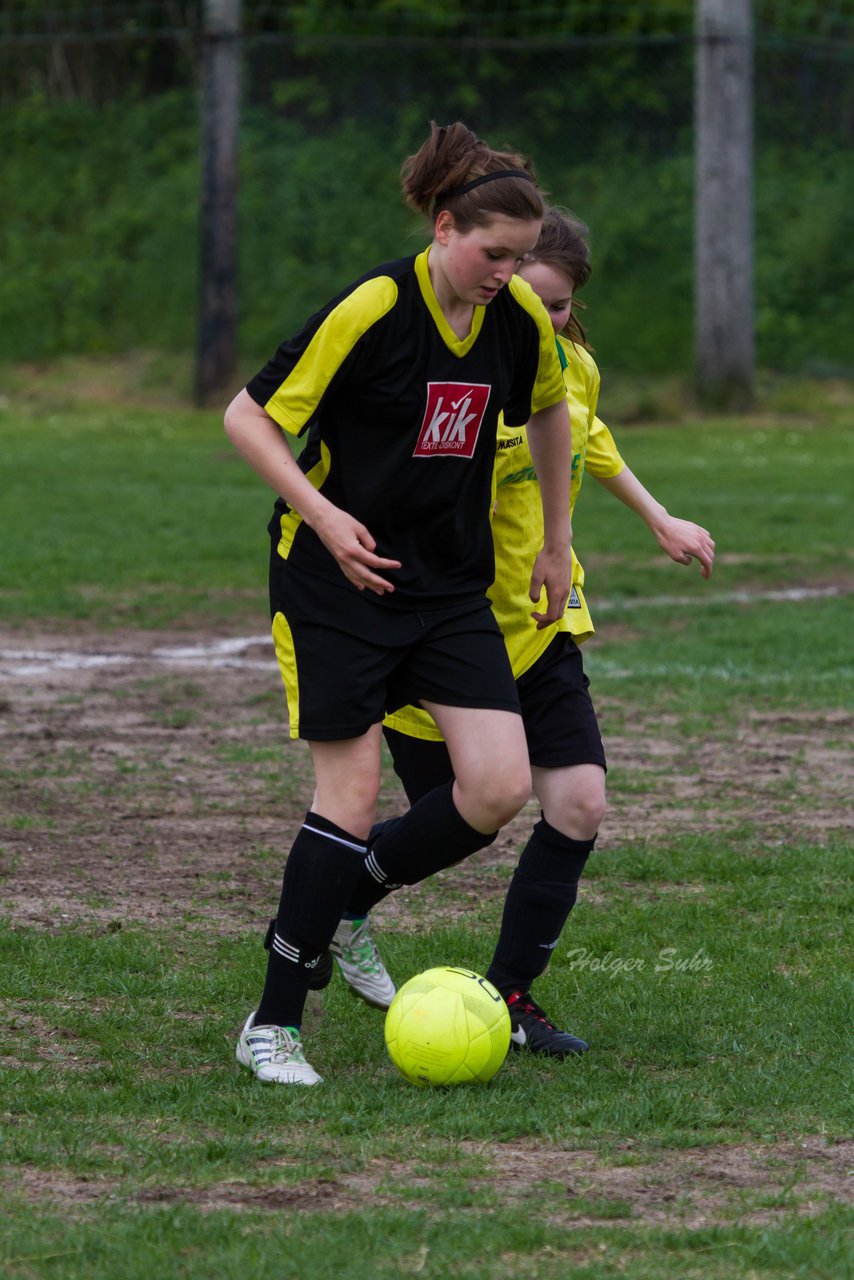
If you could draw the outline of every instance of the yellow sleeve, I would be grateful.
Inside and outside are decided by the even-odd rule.
[[[610,430],[599,417],[595,415],[587,442],[585,467],[592,475],[601,478],[608,478],[618,475],[626,465],[619,452]]]
[[[585,369],[588,385],[588,393],[587,397],[589,416],[591,423],[591,432],[594,428],[593,423],[598,420],[596,416],[601,382],[599,369],[595,361],[589,352],[585,351]]]
[[[311,419],[329,385],[356,344],[373,325],[393,308],[398,296],[397,284],[389,277],[377,276],[358,286],[324,316],[312,333],[308,327],[293,341],[282,346],[261,376],[252,382],[279,383],[262,405],[267,412],[284,430],[298,435]]]
[[[565,395],[563,376],[556,348],[554,331],[546,309],[541,300],[528,283],[519,276],[513,275],[508,286],[513,297],[530,315],[537,325],[539,348],[539,361],[537,377],[531,399],[531,413],[534,414],[559,402]]]

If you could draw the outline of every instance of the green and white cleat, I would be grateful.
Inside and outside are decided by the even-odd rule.
[[[260,1081],[281,1084],[314,1085],[321,1082],[322,1078],[305,1059],[301,1040],[288,1029],[270,1025],[254,1026],[254,1013],[248,1017],[238,1041],[236,1055],[238,1062],[250,1069]]]
[[[335,958],[345,980],[353,992],[371,1006],[384,1010],[388,1008],[396,993],[396,988],[383,964],[370,932],[370,920],[366,919],[353,921],[341,920],[329,948]]]

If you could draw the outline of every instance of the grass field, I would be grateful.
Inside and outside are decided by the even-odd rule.
[[[851,925],[851,497],[854,397],[845,385],[776,385],[747,420],[680,419],[659,399],[666,420],[619,428],[630,392],[602,405],[630,465],[676,513],[704,522],[718,542],[718,562],[711,583],[664,560],[639,522],[588,479],[577,510],[576,537],[598,633],[584,655],[609,752],[609,808],[579,901],[539,995],[593,1045],[584,1060],[556,1065],[514,1055],[486,1088],[421,1092],[398,1076],[383,1051],[382,1016],[351,999],[338,978],[308,1009],[306,1039],[325,1085],[301,1092],[260,1087],[234,1063],[234,1038],[260,987],[263,929],[278,896],[282,859],[311,797],[304,749],[286,742],[279,681],[265,636],[266,492],[229,451],[217,414],[190,411],[147,389],[81,386],[65,371],[10,371],[0,424],[5,489],[0,510],[0,834],[4,1025],[1,1275],[72,1280],[421,1276],[481,1278],[840,1277],[852,1274]],[[398,982],[435,962],[486,967],[508,877],[536,810],[530,805],[491,848],[421,887],[399,891],[376,912],[385,960]],[[381,810],[402,807],[389,770]]]

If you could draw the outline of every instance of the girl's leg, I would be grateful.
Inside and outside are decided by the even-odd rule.
[[[309,743],[317,777],[314,803],[296,837],[285,866],[280,903],[271,939],[264,992],[255,1017],[256,1025],[299,1027],[312,973],[329,944],[364,867],[367,835],[373,820],[380,773],[379,757],[380,725],[375,725],[362,737],[342,741]]]
[[[519,861],[506,897],[500,934],[487,976],[508,999],[516,993],[528,993],[534,980],[545,971],[576,898],[579,880],[595,841],[596,833],[605,810],[605,770],[599,765],[587,764],[550,769],[534,768],[534,787],[543,809],[542,820],[535,825]]]
[[[339,741],[309,742],[315,776],[315,793],[312,805],[313,812],[343,827],[362,839],[368,835],[374,819],[380,780],[380,749],[381,727],[378,723],[360,737]]]
[[[414,803],[435,787],[453,780],[453,769],[447,747],[444,741],[421,739],[394,729],[384,727],[383,734],[391,755],[395,772],[400,780],[410,804]]]
[[[605,771],[599,764],[580,764],[558,768],[533,767],[534,789],[543,811],[544,818],[556,830],[570,839],[581,842],[594,840],[605,814],[606,806]]]
[[[365,860],[365,872],[357,884],[347,914],[362,917],[393,889],[404,883],[413,885],[458,862],[492,842],[498,829],[516,814],[530,796],[531,780],[521,716],[511,712],[425,704],[444,734],[456,777],[420,798],[406,814],[382,827]]]
[[[474,828],[484,833],[493,832],[515,817],[530,797],[532,784],[525,732],[521,716],[509,711],[445,706],[424,702],[425,709],[433,716],[446,742],[455,778],[454,803],[461,816]]]

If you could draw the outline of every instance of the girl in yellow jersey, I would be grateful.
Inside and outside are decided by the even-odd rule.
[[[584,571],[573,553],[573,585],[568,607],[561,620],[542,630],[533,621],[527,569],[542,538],[536,479],[525,430],[500,424],[497,445],[493,531],[497,574],[489,595],[509,652],[522,708],[534,785],[543,813],[521,855],[506,898],[499,938],[487,975],[504,995],[511,1013],[513,1046],[560,1058],[586,1051],[586,1041],[558,1028],[531,997],[532,983],[544,972],[576,898],[579,881],[605,811],[605,756],[578,645],[594,633],[583,592]],[[679,564],[697,562],[705,579],[712,571],[715,545],[706,529],[672,516],[650,495],[625,464],[607,427],[596,415],[600,376],[571,305],[574,291],[585,285],[591,271],[586,227],[565,211],[552,209],[546,213],[539,242],[517,271],[543,300],[555,330],[570,412],[573,444],[571,502],[573,509],[586,470],[645,521],[663,551]],[[449,758],[434,723],[422,710],[410,706],[386,718],[385,732],[397,770],[411,803],[449,774]]]

